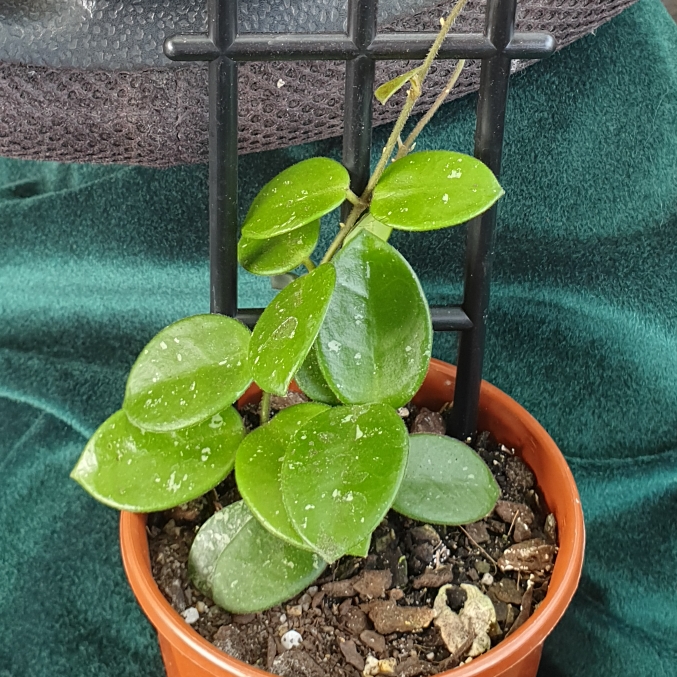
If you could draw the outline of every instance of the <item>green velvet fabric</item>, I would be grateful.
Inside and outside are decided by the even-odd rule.
[[[669,677],[677,674],[677,257],[677,28],[657,0],[643,0],[598,32],[512,79],[502,181],[507,194],[500,207],[485,376],[528,408],[550,432],[568,458],[580,489],[589,530],[583,581],[571,607],[545,647],[541,677]],[[0,160],[0,677],[159,677],[163,672],[153,632],[126,586],[117,543],[117,514],[93,501],[67,477],[87,437],[120,404],[127,370],[144,343],[161,327],[183,316],[208,310],[206,168],[187,167],[162,170],[122,167],[72,166]],[[422,235],[396,234],[392,241],[409,255],[434,303],[459,300],[463,232],[451,230]],[[266,180],[294,161],[318,153],[339,156],[340,142],[332,141],[242,158],[241,187],[243,208]],[[475,99],[471,97],[445,107],[419,142],[419,147],[471,151]],[[259,305],[272,296],[266,280],[241,275],[240,305]],[[436,336],[435,355],[454,362],[454,336]],[[377,130],[374,147],[380,148],[386,132]]]

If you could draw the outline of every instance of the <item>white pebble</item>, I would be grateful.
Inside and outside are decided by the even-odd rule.
[[[298,646],[302,643],[302,637],[300,633],[292,629],[285,633],[281,638],[281,643],[285,650],[288,650]]]
[[[185,621],[190,625],[196,623],[199,619],[199,614],[198,610],[194,607],[189,607],[181,614]]]
[[[426,659],[429,661],[433,661],[435,656],[434,652],[428,652],[430,653],[426,654]]]
[[[481,584],[485,586],[489,586],[493,585],[494,581],[494,580],[493,576],[489,573],[485,573],[487,574],[484,574],[481,580]]]
[[[279,618],[279,622],[281,623],[285,623],[287,620],[287,615],[283,613],[282,613]]]

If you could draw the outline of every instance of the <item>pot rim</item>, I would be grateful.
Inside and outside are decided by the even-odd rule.
[[[439,674],[438,677],[477,677],[491,673],[492,668],[504,671],[525,657],[546,639],[566,610],[577,588],[582,568],[585,540],[585,531],[580,498],[573,476],[562,454],[546,431],[523,407],[493,385],[482,380],[480,399],[480,417],[500,405],[510,417],[520,420],[533,434],[541,452],[547,459],[549,468],[558,476],[561,490],[560,502],[571,505],[573,509],[567,524],[562,526],[558,517],[560,547],[553,571],[549,590],[543,602],[521,628],[486,653],[474,659],[469,663]],[[188,651],[200,666],[211,671],[225,668],[235,677],[270,677],[270,673],[244,663],[219,650],[188,625],[163,596],[152,576],[146,530],[146,514],[122,512],[120,522],[120,540],[123,563],[131,587],[144,612],[161,636],[174,645],[180,646],[182,653]],[[431,371],[455,379],[456,367],[439,360],[431,359]],[[549,496],[544,494],[545,501],[549,503]]]

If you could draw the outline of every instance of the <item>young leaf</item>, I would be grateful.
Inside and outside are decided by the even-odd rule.
[[[379,86],[375,91],[374,95],[381,104],[385,104],[390,98],[415,76],[420,71],[421,67],[419,66]]]
[[[504,193],[495,177],[488,167],[473,157],[449,151],[428,151],[411,154],[395,162],[386,169],[374,191],[370,209],[376,219],[396,229],[414,231],[426,231],[461,224],[489,209]]]
[[[234,464],[236,451],[244,435],[243,421],[235,409],[228,407],[201,424],[172,432],[162,433],[145,432],[132,425],[123,411],[118,411],[103,423],[89,441],[71,474],[72,478],[96,499],[113,508],[135,512],[148,512],[168,509],[198,497],[221,482],[231,470]]]
[[[250,385],[252,378],[248,357],[250,332],[243,324],[229,317],[213,314],[188,317],[165,328],[149,342],[133,366],[128,377],[123,408],[132,423],[145,430],[160,432],[180,429],[203,421],[235,402]]]
[[[210,517],[200,528],[194,540],[189,553],[188,564],[188,571],[191,581],[202,593],[211,598],[212,594],[212,580],[218,559],[226,547],[253,516],[243,501],[238,501],[227,506]]]
[[[333,408],[314,417],[297,431],[288,449],[282,468],[282,487],[284,502],[293,525],[304,540],[328,562],[333,562],[371,534],[391,506],[405,470],[408,446],[408,435],[403,422],[393,409],[382,403],[359,406]]]
[[[381,239],[385,242],[387,242],[392,232],[392,228],[376,220],[369,211],[358,223],[357,226],[346,238],[344,242],[344,246],[357,236],[361,230],[367,230]]]
[[[338,399],[329,386],[318,364],[317,351],[315,342],[309,352],[304,362],[297,372],[295,378],[297,384],[304,393],[313,401],[327,403],[325,404],[335,405],[340,403]]]
[[[489,469],[481,458],[471,447],[451,437],[429,434],[415,434],[410,436],[410,450],[406,472],[393,506],[396,511],[410,518],[434,524],[459,525],[475,522],[487,516],[493,508],[500,494],[499,488]]]
[[[250,519],[234,534],[228,529],[228,541],[219,556],[211,576],[211,598],[220,606],[230,612],[242,614],[258,612],[276,605],[296,595],[318,578],[327,565],[316,554],[298,549],[273,536],[254,519]],[[223,510],[232,509],[232,505]]]
[[[314,250],[318,242],[320,231],[320,221],[316,220],[291,232],[266,239],[256,239],[241,237],[238,244],[238,260],[245,270],[257,275],[268,276],[278,275],[292,270],[299,266]]]
[[[406,404],[417,391],[427,372],[432,344],[432,325],[428,306],[418,279],[405,259],[391,246],[364,230],[335,257],[336,285],[317,343],[318,364],[330,387],[344,403],[386,402],[395,408]]]
[[[292,378],[306,357],[315,340],[326,313],[335,284],[336,276],[333,264],[323,264],[308,274],[296,279],[279,293],[268,306],[259,319],[254,330],[249,349],[249,356],[254,380],[264,390],[281,396],[285,395]]]
[[[347,170],[339,163],[328,158],[312,158],[298,163],[280,173],[265,186],[254,200],[242,228],[242,236],[254,239],[263,239],[288,233],[317,220],[337,207],[345,200],[350,181]]]
[[[296,431],[312,418],[328,409],[326,405],[314,402],[296,405],[282,410],[267,424],[252,431],[239,446],[236,457],[235,470],[238,488],[242,497],[251,511],[263,526],[276,536],[296,546],[308,550],[308,546],[300,537],[290,521],[282,498],[281,471],[284,457],[289,444]]]

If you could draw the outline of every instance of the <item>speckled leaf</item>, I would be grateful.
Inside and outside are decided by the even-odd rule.
[[[367,230],[381,239],[385,242],[388,241],[393,229],[375,219],[371,213],[369,212],[359,221],[356,228],[345,238],[344,247],[363,230]]]
[[[256,519],[249,519],[223,550],[217,562],[211,579],[212,599],[220,606],[230,612],[242,614],[262,611],[289,599],[303,590],[320,576],[326,565],[318,555],[297,548],[277,538],[261,526]]]
[[[237,450],[235,469],[238,488],[242,497],[252,512],[265,528],[278,537],[302,549],[309,549],[308,545],[301,539],[290,521],[282,498],[281,477],[282,466],[287,447],[297,430],[315,416],[328,409],[326,405],[318,403],[304,403],[283,409],[274,416],[269,423],[254,430],[248,435]]]
[[[429,309],[420,283],[406,260],[391,246],[364,230],[335,257],[336,286],[317,341],[318,364],[332,391],[345,403],[385,402],[397,408],[406,404],[417,391],[427,372],[432,344],[432,327]]]
[[[123,411],[118,411],[103,423],[89,441],[70,476],[98,500],[116,509],[138,512],[149,512],[167,509],[198,497],[221,482],[232,469],[237,448],[244,436],[243,422],[236,410],[228,407],[201,424],[172,432],[158,433],[143,431],[131,424]]]
[[[318,242],[320,231],[320,221],[316,220],[289,233],[265,239],[256,239],[241,237],[238,243],[238,259],[243,268],[252,273],[264,276],[270,276],[282,274],[292,270],[302,264],[304,260],[312,254]]]
[[[321,402],[333,405],[340,403],[338,399],[329,386],[318,364],[316,342],[309,352],[304,362],[295,375],[295,379],[298,386],[308,397],[314,401]]]
[[[481,458],[471,447],[451,437],[429,434],[410,435],[410,450],[406,472],[393,506],[395,510],[413,519],[435,524],[460,525],[474,522],[486,517],[492,510],[501,492],[488,467]]]
[[[179,321],[162,330],[147,345],[133,366],[128,377],[123,408],[132,423],[140,428],[156,432],[175,430],[201,422],[235,402],[250,385],[252,378],[248,357],[250,332],[243,324],[231,318],[214,314],[192,316]]]
[[[392,408],[382,403],[349,407],[336,407],[316,416],[297,431],[287,452],[282,469],[282,483],[284,503],[293,524],[303,539],[328,562],[333,562],[372,533],[391,506],[404,473],[408,447],[408,435],[404,423]]]
[[[263,239],[288,233],[314,221],[336,208],[345,200],[350,181],[348,173],[341,164],[328,158],[312,158],[298,163],[280,173],[265,186],[254,200],[242,228],[242,235],[248,238]]]
[[[250,520],[253,516],[243,501],[238,501],[227,506],[210,517],[200,528],[196,535],[190,550],[188,561],[188,573],[193,584],[206,596],[212,597],[212,580],[217,562],[226,547]]]
[[[381,85],[375,90],[374,95],[381,104],[385,104],[389,99],[407,83],[420,71],[421,67],[419,66]]]
[[[324,318],[334,289],[336,276],[333,265],[329,263],[320,266],[308,274],[295,280],[281,291],[268,306],[258,320],[251,339],[249,356],[254,380],[265,391],[280,395],[285,395],[292,378],[305,359],[316,338]]]
[[[381,222],[396,229],[414,231],[426,231],[461,224],[489,209],[504,193],[496,178],[486,165],[471,156],[448,151],[426,151],[408,155],[395,162],[386,169],[374,191],[370,209],[375,218]]]

